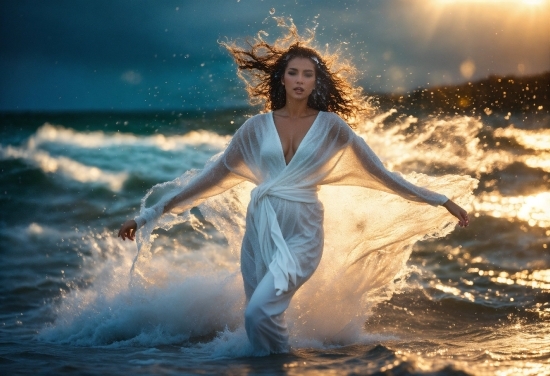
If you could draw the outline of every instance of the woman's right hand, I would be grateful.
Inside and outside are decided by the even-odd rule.
[[[118,233],[118,237],[121,237],[123,241],[127,238],[132,241],[135,239],[135,235],[137,228],[137,223],[132,218],[131,220],[127,220],[121,227]]]

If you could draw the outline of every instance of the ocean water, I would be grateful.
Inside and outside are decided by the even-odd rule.
[[[234,131],[254,109],[236,109],[210,112],[122,113],[8,114],[0,115],[0,266],[0,374],[141,374],[145,375],[208,374],[252,374],[539,375],[550,374],[550,197],[548,190],[550,167],[550,119],[548,115],[492,114],[476,117],[381,111],[358,126],[358,130],[389,168],[407,173],[415,171],[434,175],[467,174],[480,180],[469,208],[472,220],[467,230],[458,228],[446,237],[416,243],[404,263],[390,256],[380,258],[396,275],[373,295],[356,318],[362,330],[342,331],[330,338],[314,332],[329,332],[339,318],[332,311],[315,311],[313,323],[303,321],[299,305],[289,308],[292,353],[266,357],[253,357],[242,326],[244,300],[236,252],[230,250],[226,239],[195,211],[196,220],[168,231],[160,230],[151,250],[155,273],[147,286],[131,284],[130,268],[136,255],[136,244],[115,238],[121,223],[138,212],[140,201],[149,187],[201,166],[228,143]]]

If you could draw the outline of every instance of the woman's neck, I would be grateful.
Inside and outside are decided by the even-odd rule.
[[[310,116],[317,112],[313,109],[307,106],[307,101],[293,101],[288,99],[285,105],[277,111],[279,115],[292,118],[298,118]]]

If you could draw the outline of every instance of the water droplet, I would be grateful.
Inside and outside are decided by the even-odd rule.
[[[276,12],[275,8],[271,8],[269,12],[271,15],[275,14],[275,10]]]

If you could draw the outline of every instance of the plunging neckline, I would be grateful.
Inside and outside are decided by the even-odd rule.
[[[285,155],[284,153],[283,144],[280,136],[275,124],[274,115],[273,111],[271,111],[269,118],[273,129],[276,135],[279,142],[279,148],[283,163],[287,166],[291,164],[295,157],[299,153],[301,146],[306,140],[312,129],[316,124],[322,111],[318,112],[313,122],[300,142],[294,154],[288,163],[286,161]]]

